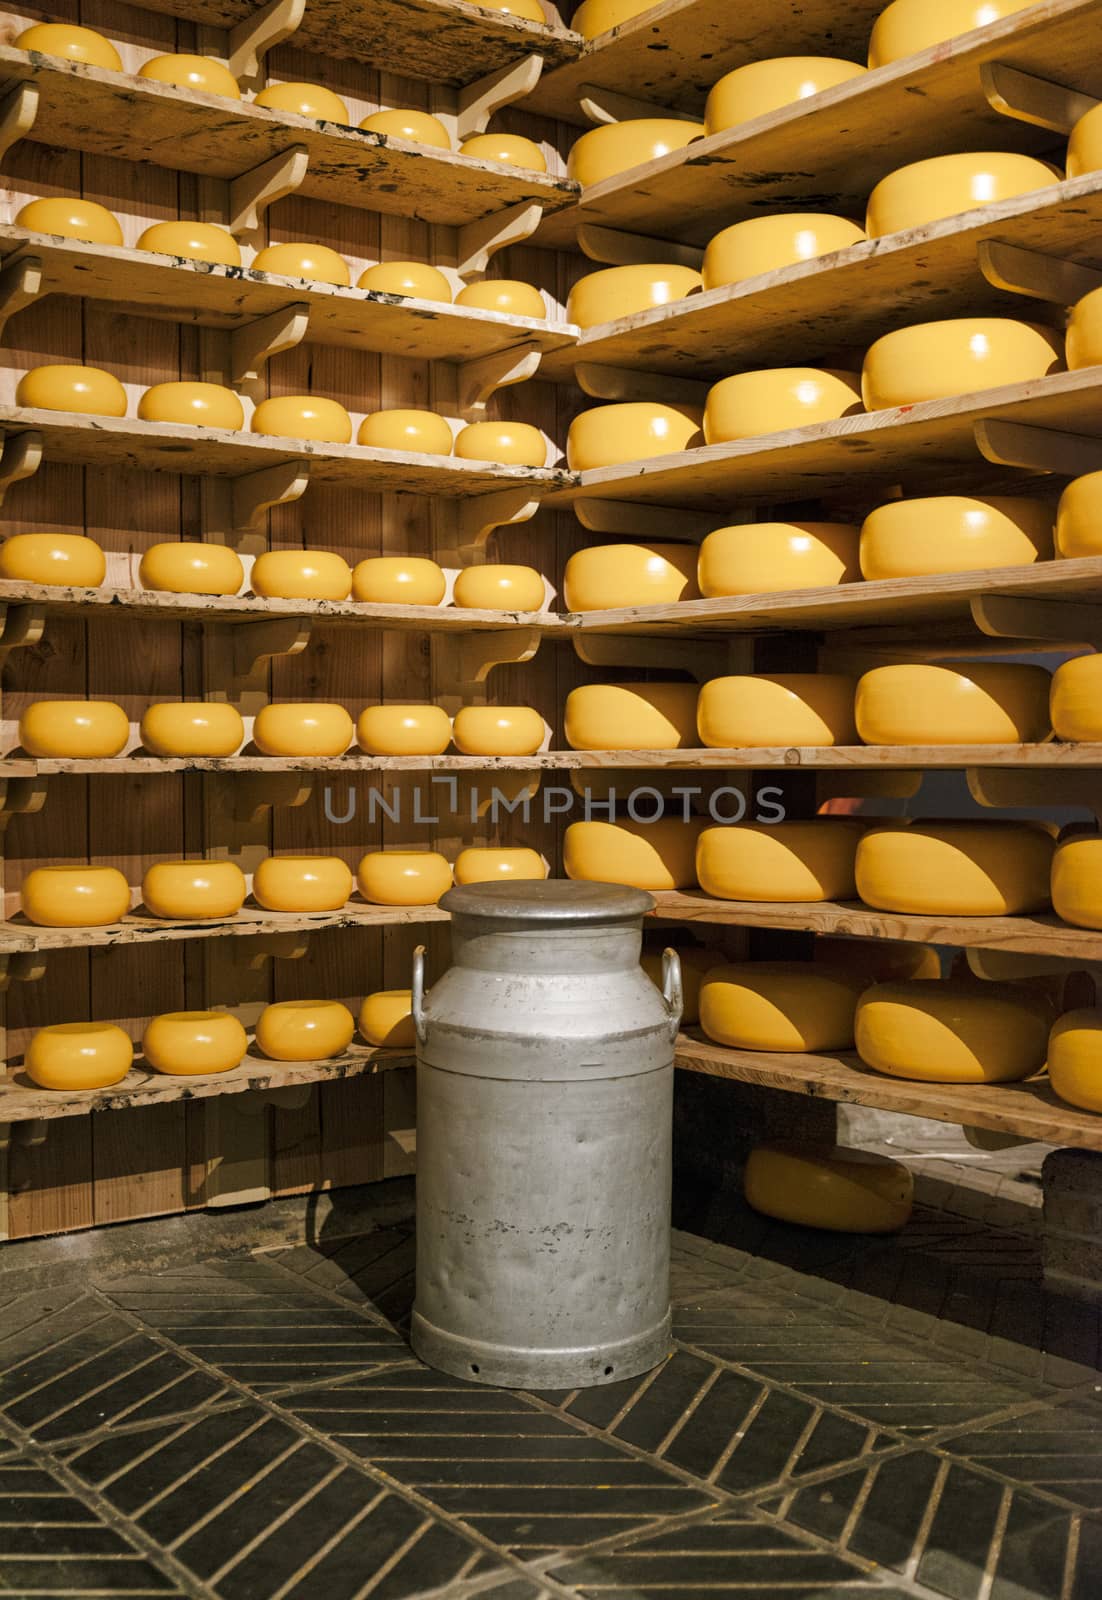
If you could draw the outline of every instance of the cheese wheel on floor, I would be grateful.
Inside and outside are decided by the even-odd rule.
[[[825,747],[856,744],[857,736],[854,714],[855,679],[843,675],[827,674],[737,675],[711,680],[700,689],[697,716],[700,743],[707,748]]]
[[[1067,661],[1056,670],[1051,679],[1050,713],[1053,731],[1058,739],[1073,742],[1092,742],[1102,740],[1102,654],[1089,654]]]
[[[1044,1067],[1053,1008],[1043,995],[1016,984],[990,983],[969,977],[935,982],[911,981],[878,985],[864,992],[856,1012],[856,1049],[867,1066],[891,1076],[925,1082],[960,1083],[1012,1082],[1031,1077]]]
[[[994,664],[973,662],[956,664],[917,663],[882,666],[863,675],[857,684],[855,705],[857,732],[866,744],[886,746],[1041,743],[1050,736],[1049,703],[1051,676],[1045,668],[1027,664]]]
[[[703,1030],[715,1042],[740,1050],[797,1053],[848,1049],[853,1047],[855,1010],[864,986],[859,977],[812,962],[766,961],[728,964],[708,971],[700,988],[700,1019]]]
[[[697,1025],[700,1019],[700,993],[703,980],[707,973],[725,964],[727,957],[719,950],[694,946],[676,947],[681,964],[683,997],[682,1025],[687,1026]],[[663,981],[663,952],[644,952],[640,965],[660,991]]]
[[[745,1199],[755,1211],[782,1221],[833,1232],[883,1234],[900,1230],[908,1221],[913,1209],[913,1179],[908,1169],[894,1160],[872,1153],[835,1147],[778,1142],[758,1146],[750,1152],[744,1175]]]
[[[1057,1020],[1050,1036],[1048,1054],[1048,1071],[1052,1089],[1061,1100],[1084,1110],[1102,1111],[1102,1008],[1084,1008],[1067,1013]]]
[[[997,820],[878,824],[866,830],[856,852],[856,887],[861,901],[875,909],[915,915],[1004,916],[1043,910],[1049,905],[1049,880],[1056,841],[1044,825]]]
[[[564,871],[569,879],[619,884],[657,892],[685,889],[696,885],[695,852],[702,824],[695,820],[686,822],[678,818],[663,818],[653,823],[582,821],[571,824],[565,831],[563,846]]]
[[[928,944],[878,939],[862,939],[825,936],[815,938],[812,960],[860,977],[864,986],[896,980],[931,980],[941,977],[941,959],[936,949]]]
[[[770,825],[747,823],[705,829],[697,848],[697,873],[701,889],[716,898],[764,903],[805,903],[854,899],[855,892],[854,861],[864,824],[841,818],[816,818]]]
[[[567,696],[564,715],[564,730],[567,743],[574,750],[669,750],[697,747],[697,683],[594,684],[581,686]]]
[[[1084,832],[1072,834],[1060,841],[1054,851],[1051,873],[1051,891],[1053,908],[1062,920],[1074,926],[1092,929],[1102,929],[1102,835]]]

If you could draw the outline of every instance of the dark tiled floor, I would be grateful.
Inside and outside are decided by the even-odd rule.
[[[741,1238],[742,1250],[680,1234],[675,1262],[676,1352],[648,1377],[577,1393],[529,1394],[485,1389],[428,1371],[412,1358],[402,1336],[412,1292],[412,1232],[400,1221],[322,1242],[122,1274],[106,1265],[9,1295],[0,1317],[0,1596],[161,1596],[211,1600],[408,1600],[432,1594],[500,1600],[814,1600],[861,1595],[900,1600],[1102,1600],[1102,1375],[1091,1367],[1098,1329],[1088,1315],[1054,1348],[1042,1336],[1053,1309],[1037,1284],[1027,1241],[1009,1236],[1006,1249],[932,1213],[898,1242],[843,1240],[771,1228],[732,1214],[710,1230]],[[1002,1313],[1009,1281],[1031,1295],[1037,1315],[1014,1323]],[[970,1317],[951,1315],[966,1290]]]

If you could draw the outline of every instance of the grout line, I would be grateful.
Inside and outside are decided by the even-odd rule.
[[[366,1584],[357,1591],[351,1600],[364,1600],[382,1579],[393,1570],[434,1524],[432,1520],[426,1518],[373,1574]]]
[[[167,1542],[167,1548],[174,1551],[193,1537],[225,1510],[233,1506],[244,1494],[263,1482],[278,1468],[292,1459],[303,1447],[302,1441],[294,1440],[284,1450],[230,1494],[220,1500],[204,1515],[173,1539]],[[225,1564],[212,1575],[212,1584],[249,1549],[256,1543],[255,1538],[235,1556],[233,1561]],[[280,1523],[288,1513],[284,1512],[277,1520],[266,1526],[265,1533]],[[335,1474],[329,1474],[321,1483],[327,1482]],[[299,1500],[292,1509],[296,1509],[303,1501]],[[242,1438],[251,1436],[243,1433]],[[233,1440],[231,1446],[239,1441]]]
[[[665,1465],[665,1453],[689,1420],[693,1416],[703,1400],[717,1382],[720,1374],[718,1368],[714,1368],[712,1372],[707,1376],[688,1405],[654,1449],[652,1453],[655,1459],[662,1460]]]
[[[1008,1523],[1010,1510],[1013,1498],[1013,1491],[1009,1485],[1003,1490],[989,1547],[987,1560],[975,1600],[990,1600],[991,1595],[1002,1553],[1002,1545]]]
[[[269,1522],[211,1576],[211,1586],[217,1586],[223,1578],[237,1567],[276,1530],[282,1526],[340,1476],[344,1469],[341,1464],[335,1463],[331,1471],[324,1475],[311,1489]],[[270,1472],[305,1448],[305,1441],[298,1440],[263,1472],[240,1486],[232,1495],[175,1542],[174,1548],[184,1542],[225,1508],[230,1507],[258,1484],[262,1484]],[[372,1504],[377,1503],[377,1496]]]
[[[763,1384],[759,1394],[743,1417],[707,1477],[708,1484],[715,1484],[749,1429],[764,1407],[771,1392],[767,1385]],[[813,1411],[811,1421],[805,1428],[797,1445],[797,1449],[821,1413],[821,1411]]]
[[[1076,1517],[1070,1522],[1065,1560],[1065,1568],[1062,1578],[1060,1600],[1074,1600],[1074,1593],[1082,1523],[1080,1517]]]
[[[927,1502],[904,1567],[905,1576],[917,1582],[917,1574],[947,1483],[952,1463],[943,1458],[939,1465]]]

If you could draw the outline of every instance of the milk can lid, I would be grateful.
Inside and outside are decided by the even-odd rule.
[[[560,926],[593,924],[638,919],[655,908],[656,901],[648,892],[620,885],[566,880],[535,881],[515,880],[511,882],[485,882],[455,887],[444,894],[439,904],[451,914],[506,920],[520,920]]]

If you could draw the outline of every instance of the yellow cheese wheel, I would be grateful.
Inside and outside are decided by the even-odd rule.
[[[435,904],[453,884],[452,868],[444,856],[436,852],[387,850],[366,853],[358,865],[356,877],[361,897],[370,903],[397,906],[423,906]]]
[[[122,60],[111,42],[93,29],[67,23],[38,23],[23,30],[15,39],[15,47],[21,50],[57,57],[70,61],[121,72],[123,68]]]
[[[160,423],[192,425],[231,431],[240,430],[244,424],[244,409],[240,399],[231,389],[218,384],[199,382],[168,382],[147,388],[138,403],[137,414],[140,420]]]
[[[451,427],[444,418],[431,411],[406,408],[382,410],[367,416],[360,425],[356,441],[361,445],[378,449],[448,456],[452,454],[453,442]]]
[[[863,987],[860,979],[843,971],[820,964],[790,961],[765,961],[725,964],[708,972],[703,981],[700,994],[701,1028],[714,1042],[742,1050],[796,1053],[849,1049],[853,1045],[855,1008]]]
[[[239,85],[227,66],[220,61],[206,56],[190,54],[166,54],[147,59],[140,68],[138,75],[142,78],[205,94],[240,100],[241,96]]]
[[[570,149],[567,168],[568,176],[586,188],[681,149],[704,135],[704,123],[670,118],[647,118],[621,121],[596,127],[582,134]]]
[[[156,917],[184,920],[208,920],[234,916],[241,908],[247,892],[244,875],[234,861],[224,860],[186,859],[161,861],[153,864],[145,873],[142,884],[142,899],[148,912]]]
[[[259,712],[254,720],[253,741],[263,755],[329,757],[343,755],[353,739],[353,725],[351,717],[343,706],[318,702],[266,704]]]
[[[142,555],[139,570],[140,581],[145,588],[169,592],[214,595],[233,595],[239,592],[244,581],[244,569],[236,552],[229,547],[192,541],[153,544]]]
[[[696,820],[686,822],[676,818],[664,818],[653,823],[580,821],[567,826],[562,847],[565,875],[572,880],[613,883],[659,892],[690,888],[696,884],[695,848],[702,824]]]
[[[317,121],[331,121],[350,127],[351,120],[347,106],[342,98],[327,88],[312,83],[295,81],[270,84],[255,96],[254,104],[275,111],[292,114]]]
[[[572,15],[570,26],[586,40],[591,40],[653,8],[657,0],[583,0]]]
[[[871,192],[866,219],[866,233],[871,238],[920,227],[925,224],[1047,187],[1058,181],[1061,174],[1048,164],[1027,155],[998,151],[960,153],[929,158],[903,167],[883,178]]]
[[[541,574],[531,567],[519,565],[487,564],[463,569],[456,578],[453,593],[453,603],[460,608],[515,611],[524,613],[540,611],[544,606],[545,586]]]
[[[408,990],[378,991],[367,996],[362,1003],[358,1020],[359,1032],[367,1044],[379,1047],[413,1049],[417,1043],[412,1013],[412,991]]]
[[[610,268],[583,276],[574,285],[569,294],[566,311],[567,321],[588,328],[679,301],[702,286],[702,273],[692,268],[671,264],[635,264]]]
[[[835,420],[862,410],[860,376],[853,372],[803,367],[788,367],[759,371],[743,372],[722,380],[709,389],[704,416],[704,435],[709,445],[752,438]]]
[[[542,716],[533,708],[521,706],[465,706],[457,712],[453,725],[453,738],[457,750],[464,755],[495,756],[525,756],[535,754],[545,742],[546,730]]]
[[[461,851],[457,857],[454,869],[454,881],[460,885],[508,880],[544,880],[547,876],[547,866],[543,858],[534,849],[494,847],[490,848],[470,847]]]
[[[79,927],[102,926],[117,922],[126,915],[130,905],[130,888],[124,875],[113,867],[75,865],[34,868],[23,881],[21,893],[22,911],[29,921],[39,926],[60,927]]]
[[[925,944],[879,939],[861,939],[825,936],[814,939],[813,960],[844,970],[860,978],[864,986],[896,980],[932,980],[941,977],[941,959],[935,947]]]
[[[996,22],[1032,4],[1034,0],[894,0],[874,23],[869,46],[869,68],[883,66],[947,40]]]
[[[1102,360],[1102,290],[1094,290],[1081,299],[1072,309],[1066,332],[1066,357],[1069,370],[1076,370],[1099,364]]]
[[[101,547],[93,540],[83,535],[43,532],[10,535],[0,546],[0,578],[51,586],[98,587],[106,576],[106,561]]]
[[[681,968],[683,999],[682,1026],[696,1026],[700,1020],[700,997],[702,984],[706,974],[726,963],[728,958],[722,951],[698,946],[676,946]],[[640,965],[660,991],[663,985],[663,952],[643,952]]]
[[[1053,558],[1053,511],[1044,501],[1015,497],[978,497],[961,495],[925,497],[888,503],[874,510],[865,520],[860,534],[860,562],[863,575],[868,581],[980,570],[1028,564]]]
[[[360,603],[437,606],[443,601],[446,591],[446,577],[441,567],[430,559],[412,556],[369,557],[357,564],[352,573],[352,598]]]
[[[1102,169],[1102,107],[1096,106],[1079,119],[1072,131],[1067,150],[1067,177],[1071,180]]]
[[[268,246],[257,253],[250,269],[282,277],[347,287],[351,286],[351,272],[345,259],[331,247],[315,242],[287,242]]]
[[[450,150],[452,146],[447,130],[440,120],[427,112],[389,109],[372,113],[361,120],[359,126],[362,130],[383,135],[388,139],[396,139],[429,147]]]
[[[859,578],[858,560],[859,528],[850,524],[819,522],[768,522],[719,528],[708,535],[700,546],[698,571],[701,595],[709,597],[762,593],[778,593],[799,589],[833,586]]]
[[[347,599],[351,590],[351,571],[346,561],[336,553],[313,550],[266,551],[256,559],[251,572],[251,587],[257,596],[338,601]]]
[[[352,1041],[355,1029],[352,1013],[340,1002],[319,1000],[295,1000],[266,1005],[257,1022],[255,1036],[257,1047],[272,1059],[291,1062],[327,1059],[342,1054]]]
[[[1071,481],[1065,488],[1059,502],[1056,521],[1055,542],[1057,553],[1062,557],[1072,559],[1102,554],[1102,471],[1087,474]]]
[[[340,857],[317,855],[276,855],[263,858],[257,866],[253,878],[253,896],[267,910],[305,913],[334,911],[342,908],[352,893],[354,880],[350,867]]]
[[[530,424],[519,422],[494,421],[469,424],[458,431],[454,443],[454,455],[460,459],[489,462],[496,465],[509,466],[543,467],[547,459],[547,445],[539,429]]]
[[[99,368],[65,364],[50,364],[31,369],[19,379],[16,389],[16,405],[22,407],[118,417],[125,416],[127,408],[126,392],[117,378]]]
[[[464,141],[460,147],[460,154],[475,161],[493,163],[543,173],[547,173],[547,163],[541,147],[531,139],[518,135],[494,132],[479,134]]]
[[[364,753],[379,756],[426,756],[444,754],[451,742],[452,732],[450,718],[441,707],[434,705],[418,705],[387,704],[370,706],[362,711],[357,722],[357,740]]]
[[[857,684],[855,709],[859,738],[871,745],[946,745],[1039,743],[1050,737],[1049,696],[1052,677],[1046,669],[1035,665],[971,662],[954,664],[917,663],[882,666],[863,675]]]
[[[862,377],[862,392],[866,409],[870,412],[1002,387],[1038,378],[1063,369],[1063,340],[1053,330],[1012,318],[959,318],[900,329],[877,340],[866,354]]]
[[[719,79],[708,95],[705,111],[705,128],[709,135],[740,125],[864,75],[865,67],[843,59],[817,56],[788,56],[750,62],[729,72]]]
[[[574,689],[567,697],[564,710],[564,731],[567,744],[575,750],[671,750],[697,747],[697,712],[698,686],[692,682],[625,684],[591,684]]]
[[[888,1234],[904,1228],[913,1211],[913,1178],[906,1167],[890,1158],[854,1149],[778,1142],[754,1147],[748,1158],[744,1175],[744,1190],[747,1203],[761,1214],[801,1226],[842,1233]]]
[[[573,471],[587,471],[670,454],[697,447],[704,442],[701,435],[702,413],[698,407],[648,401],[607,404],[582,411],[570,423],[567,440],[567,465]]]
[[[854,710],[855,679],[844,675],[826,674],[736,675],[711,680],[700,689],[697,713],[700,743],[707,748],[761,748],[783,746],[823,747],[857,744]]]
[[[480,9],[493,10],[515,19],[532,21],[546,25],[546,15],[537,0],[480,0]]]
[[[124,244],[122,230],[114,214],[96,202],[71,197],[42,197],[29,202],[20,209],[15,218],[16,225],[33,232],[117,247]]]
[[[28,755],[38,758],[66,758],[89,759],[115,757],[124,749],[130,737],[130,721],[122,707],[110,701],[45,700],[34,702],[24,710],[19,720],[19,743]]]
[[[146,251],[232,267],[241,267],[241,253],[237,242],[227,229],[214,224],[186,221],[157,223],[145,230],[138,239],[137,248]]]
[[[192,1076],[227,1072],[238,1066],[247,1051],[248,1041],[245,1030],[238,1018],[229,1012],[209,1010],[166,1013],[153,1017],[142,1036],[142,1051],[145,1065],[163,1074],[175,1076]]]
[[[241,715],[234,706],[219,701],[204,702],[164,702],[150,705],[142,716],[140,730],[141,745],[152,754],[165,757],[190,757],[223,758],[236,754],[244,741],[245,731]]]
[[[1061,665],[1053,675],[1051,682],[1051,721],[1057,738],[1072,742],[1093,742],[1102,740],[1102,655],[1092,654],[1075,658]]]
[[[858,846],[856,866],[857,893],[862,901],[876,909],[918,915],[1003,916],[1046,909],[1049,899],[1049,882],[1054,846],[1053,836],[1041,826],[1002,820],[986,820],[979,822],[953,821],[879,824],[868,829]]]
[[[499,315],[522,317],[535,320],[547,320],[547,306],[539,289],[523,280],[503,279],[486,279],[464,286],[455,297],[455,304],[470,309],[482,310]]]
[[[350,444],[352,437],[352,421],[346,409],[338,402],[328,398],[306,395],[290,395],[265,399],[255,407],[250,428],[256,434],[342,444]]]
[[[1102,1111],[1102,1008],[1083,1008],[1065,1014],[1057,1020],[1050,1035],[1047,1061],[1049,1077],[1053,1091],[1062,1100],[1083,1110]]]
[[[130,1070],[133,1057],[133,1046],[127,1034],[118,1025],[102,1022],[75,1022],[41,1027],[32,1037],[24,1057],[24,1067],[31,1080],[41,1088],[75,1091],[107,1087],[122,1081]]]
[[[749,823],[707,828],[701,835],[697,851],[697,871],[701,888],[714,898],[765,903],[805,903],[852,900],[854,896],[854,859],[864,825],[844,818],[815,818],[772,825]]]
[[[702,271],[704,288],[708,290],[745,281],[758,276],[816,259],[866,241],[866,236],[862,228],[848,219],[830,214],[806,213],[780,213],[749,219],[733,224],[714,236],[705,251]]]
[[[1102,930],[1102,837],[1089,833],[1072,833],[1057,844],[1052,862],[1051,889],[1053,908],[1062,920],[1074,926]]]
[[[451,303],[453,297],[450,283],[444,274],[434,267],[423,263],[395,261],[377,264],[365,270],[357,281],[357,288],[374,293],[414,298],[441,303]]]
[[[688,544],[626,543],[594,546],[575,552],[568,560],[564,574],[564,599],[568,610],[579,612],[613,608],[668,604],[700,598],[697,583],[697,547]]]
[[[1053,1012],[1045,997],[1021,986],[962,978],[933,982],[915,981],[881,984],[866,990],[858,1006],[855,1039],[861,1059],[873,1069],[893,1076],[927,1082],[972,1083],[1018,1081],[1032,1076],[1043,1067]]]

